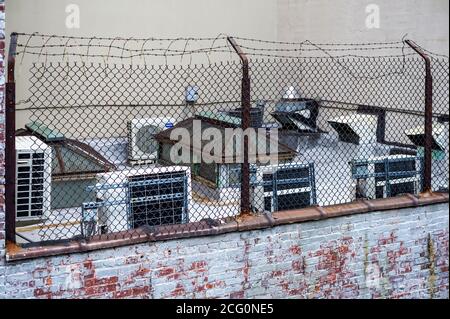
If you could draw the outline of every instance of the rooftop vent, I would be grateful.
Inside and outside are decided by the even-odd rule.
[[[307,133],[320,133],[324,132],[317,127],[317,119],[319,112],[319,106],[317,101],[309,99],[292,99],[286,100],[284,99],[278,102],[275,107],[275,112],[270,114],[282,125],[284,129]]]
[[[264,111],[265,107],[265,102],[258,102],[256,107],[254,107],[250,108],[250,127],[257,128],[259,128],[263,126]],[[226,112],[228,115],[242,119],[243,117],[243,108],[237,108]]]
[[[445,151],[447,145],[448,148],[448,134],[447,137],[445,133],[446,131],[445,126],[439,123],[434,123],[432,131],[433,142],[432,146],[433,150]],[[425,141],[425,130],[424,126],[420,126],[415,128],[411,129],[405,131],[405,133],[415,146],[424,147]]]
[[[357,113],[348,116],[344,116],[334,119],[328,121],[329,123],[338,134],[339,138],[342,142],[350,143],[358,145],[365,144],[371,144],[377,142],[377,138],[378,116],[373,115],[361,114],[355,114]]]
[[[293,100],[300,99],[300,95],[297,91],[294,86],[289,86],[291,87],[286,88],[284,93],[283,95],[283,99],[286,100]]]

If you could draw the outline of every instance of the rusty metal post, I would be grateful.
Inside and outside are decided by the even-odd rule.
[[[245,132],[250,126],[250,117],[251,99],[249,67],[249,60],[243,51],[232,37],[227,37],[228,41],[238,55],[242,63],[242,72],[241,95],[242,119],[242,130]],[[244,135],[244,157],[242,165],[241,174],[241,214],[250,214],[251,211],[250,206],[250,170],[248,149],[249,151],[248,142],[248,136]]]
[[[404,41],[417,53],[424,59],[425,63],[425,138],[424,145],[425,155],[424,172],[423,193],[431,193],[432,190],[431,185],[432,176],[431,178],[432,168],[432,146],[433,142],[432,131],[432,125],[433,110],[432,106],[433,100],[433,80],[431,70],[431,60],[427,54],[413,42],[409,40]]]
[[[16,167],[15,134],[15,111],[16,101],[15,78],[14,74],[15,68],[15,60],[18,34],[12,32],[11,36],[8,57],[6,92],[5,115],[5,224],[6,240],[15,244],[16,202]]]

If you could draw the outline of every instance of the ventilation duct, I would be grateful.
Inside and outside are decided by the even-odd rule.
[[[448,146],[448,135],[444,133],[449,129],[446,130],[445,126],[439,123],[433,123],[432,136],[433,137],[432,148],[433,150],[444,151]],[[420,147],[424,147],[425,141],[425,128],[423,125],[418,127],[411,129],[405,131],[405,133],[414,145]]]
[[[358,145],[369,144],[377,143],[378,116],[374,115],[360,114],[353,114],[348,116],[344,116],[334,119],[328,121],[329,123],[338,134],[339,138],[342,142],[350,143]]]
[[[270,114],[282,125],[283,129],[292,130],[304,133],[322,133],[324,132],[317,127],[317,118],[319,114],[319,106],[316,100],[302,99],[284,99],[278,102],[275,107],[275,112]]]

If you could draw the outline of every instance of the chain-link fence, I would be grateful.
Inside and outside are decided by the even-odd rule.
[[[19,34],[16,58],[16,212],[16,240],[22,243],[102,236],[125,237],[137,232],[178,232],[205,229],[233,220],[247,208],[253,214],[270,214],[278,211],[300,209],[314,205],[326,206],[359,200],[393,197],[406,193],[416,195],[424,189],[425,148],[425,67],[423,59],[404,42],[352,44],[285,43],[221,36],[205,39],[135,39],[67,37]],[[448,58],[424,50],[432,59],[433,91],[432,190],[448,192],[448,134],[449,70]]]

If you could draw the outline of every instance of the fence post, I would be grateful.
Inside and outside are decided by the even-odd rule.
[[[15,244],[16,200],[16,169],[15,134],[15,113],[16,99],[15,78],[14,74],[15,68],[15,61],[18,33],[12,33],[11,36],[8,57],[6,92],[5,115],[5,224],[6,240]]]
[[[250,115],[251,101],[250,86],[249,63],[248,58],[236,42],[231,36],[226,38],[238,55],[242,63],[242,74],[241,95],[242,117],[242,130],[245,132],[250,126]],[[250,170],[248,149],[248,136],[244,136],[244,158],[241,171],[241,214],[250,214],[251,211],[250,206]]]
[[[424,59],[425,63],[425,134],[424,149],[425,153],[424,166],[424,172],[423,193],[431,193],[432,190],[431,185],[432,176],[431,178],[432,168],[432,146],[433,142],[432,131],[432,123],[433,111],[432,107],[433,99],[433,80],[431,70],[431,60],[427,54],[413,42],[409,40],[404,41],[417,53]]]

